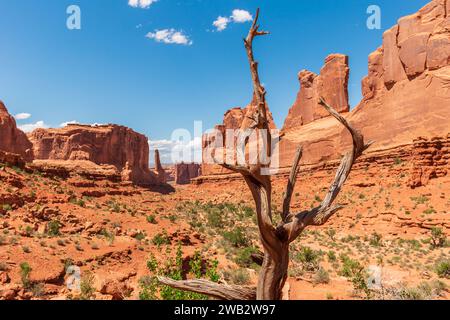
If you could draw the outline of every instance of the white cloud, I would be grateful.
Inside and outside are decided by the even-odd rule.
[[[65,127],[70,124],[79,124],[79,122],[75,120],[72,121],[64,122],[60,124],[60,127],[63,127],[61,128]]]
[[[201,163],[202,159],[202,139],[199,137],[197,137],[192,140],[184,142],[184,141],[161,140],[149,141],[150,148],[152,153],[157,149],[159,150],[162,163],[167,164],[182,163],[180,162],[190,163],[194,162]],[[155,160],[151,156],[151,164]]]
[[[167,44],[193,45],[193,41],[189,39],[189,37],[182,32],[184,31],[178,31],[174,29],[165,29],[161,30],[155,30],[155,32],[150,32],[145,36],[150,39],[154,39],[155,41],[160,42]]]
[[[236,10],[233,10],[231,18],[235,23],[243,23],[248,22],[253,20],[253,18],[251,14],[248,11],[239,9],[234,9]]]
[[[128,3],[129,6],[136,8],[148,9],[152,4],[158,1],[159,0],[129,0]]]
[[[229,18],[220,16],[213,22],[213,27],[214,25],[217,29],[217,31],[222,31],[226,29],[230,20]]]
[[[16,120],[25,120],[30,118],[31,116],[31,114],[27,113],[18,113],[20,114],[16,114],[15,117]]]
[[[248,22],[253,20],[252,16],[248,11],[240,9],[236,9],[232,11],[232,15],[230,17],[226,17],[220,16],[213,22],[213,24],[219,32],[225,30],[228,26],[229,23],[243,23]]]
[[[31,132],[36,129],[41,128],[48,128],[48,125],[45,124],[44,121],[38,121],[35,123],[26,124],[18,126],[18,128],[27,133]]]

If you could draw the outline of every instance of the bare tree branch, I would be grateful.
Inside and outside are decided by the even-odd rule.
[[[180,290],[203,294],[217,299],[224,300],[256,300],[256,288],[230,285],[223,285],[215,283],[210,281],[204,280],[192,280],[178,281],[174,280],[164,277],[158,277],[158,281],[162,284]]]
[[[294,190],[297,178],[299,165],[302,155],[302,151],[303,151],[302,147],[299,147],[296,153],[291,171],[287,185],[286,191],[284,195],[282,213],[281,217],[283,222],[285,222],[286,218],[289,214],[290,210],[290,206],[292,197],[293,190]]]
[[[290,241],[294,241],[307,226],[312,225],[322,225],[327,222],[329,218],[343,207],[339,205],[333,207],[333,204],[350,173],[353,165],[358,157],[373,143],[371,142],[365,144],[362,134],[351,126],[344,117],[342,117],[339,113],[326,103],[324,99],[320,98],[320,104],[343,125],[345,126],[352,136],[353,146],[351,151],[344,156],[338,169],[334,180],[330,187],[328,192],[319,207],[313,209],[309,211],[302,212],[294,216],[287,217],[293,219],[283,227],[288,231]]]

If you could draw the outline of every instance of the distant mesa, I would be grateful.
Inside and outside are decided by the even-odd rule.
[[[53,129],[37,129],[28,135],[33,145],[34,156],[35,160],[89,161],[99,165],[113,165],[121,174],[122,180],[132,182],[136,184],[145,185],[157,184],[159,182],[156,174],[149,169],[149,147],[147,137],[132,130],[126,127],[117,125],[101,125],[91,126],[76,124],[71,124],[63,128]]]
[[[176,184],[181,185],[190,184],[192,180],[202,175],[201,166],[200,164],[192,163],[180,163],[175,165],[175,175],[176,181],[175,179]]]

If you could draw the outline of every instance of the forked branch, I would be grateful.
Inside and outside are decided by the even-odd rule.
[[[294,241],[307,226],[312,225],[316,226],[325,224],[336,212],[344,207],[340,205],[333,205],[333,204],[350,173],[353,165],[357,159],[373,142],[365,144],[362,134],[351,126],[346,119],[330,106],[326,102],[322,97],[319,102],[319,103],[349,131],[352,137],[353,145],[352,150],[345,155],[341,161],[334,180],[329,189],[329,190],[321,204],[317,207],[311,210],[302,212],[295,215],[291,215],[286,219],[292,221],[285,224],[284,228],[289,235],[289,240]]]

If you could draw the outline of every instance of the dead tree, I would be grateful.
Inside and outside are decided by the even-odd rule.
[[[298,147],[288,181],[281,213],[281,222],[276,226],[273,221],[272,216],[271,196],[272,188],[270,175],[261,175],[262,164],[256,165],[241,166],[226,164],[222,164],[225,168],[241,174],[252,193],[256,206],[257,223],[259,228],[260,238],[264,251],[262,266],[256,288],[222,285],[204,280],[175,281],[162,277],[158,278],[161,283],[179,289],[200,293],[224,300],[280,300],[282,296],[282,290],[288,277],[289,251],[290,244],[299,237],[303,230],[310,226],[320,226],[324,224],[338,211],[344,207],[340,205],[333,205],[357,158],[369,147],[371,143],[365,144],[362,134],[352,126],[321,97],[320,104],[349,131],[352,137],[353,143],[352,150],[343,157],[334,179],[323,201],[318,207],[300,212],[290,212],[290,207],[292,195],[296,182],[303,148]],[[266,92],[260,81],[258,71],[258,63],[254,60],[253,47],[253,42],[256,37],[269,34],[259,30],[258,23],[259,13],[258,9],[250,31],[244,42],[249,61],[257,107],[251,117],[251,129],[270,131],[268,123],[266,103]],[[269,155],[271,151],[271,139],[270,134],[265,142]]]

